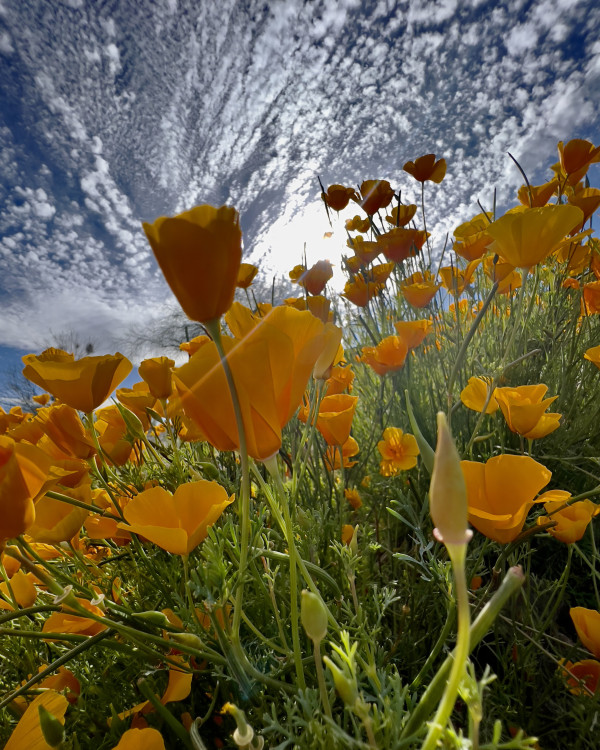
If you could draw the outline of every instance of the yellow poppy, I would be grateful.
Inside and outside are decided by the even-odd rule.
[[[42,632],[47,633],[61,633],[65,634],[72,633],[91,636],[96,634],[107,628],[106,625],[93,619],[74,613],[69,609],[67,605],[63,605],[63,611],[58,612],[54,612],[46,619],[42,628]],[[83,599],[77,598],[78,604],[91,613],[101,618],[103,613],[100,608]]]
[[[568,184],[575,185],[582,179],[591,164],[600,161],[600,146],[596,147],[589,141],[582,139],[573,139],[565,144],[561,141],[558,144],[559,157],[561,169],[568,178]]]
[[[79,531],[88,515],[89,511],[60,500],[54,499],[44,495],[35,503],[35,519],[32,525],[27,529],[27,533],[34,541],[49,544],[57,544],[71,540]],[[78,501],[91,505],[91,481],[88,476],[82,483],[73,488],[67,487],[60,487],[61,493]]]
[[[350,365],[345,366],[334,366],[329,377],[326,382],[326,388],[324,396],[333,395],[346,391],[350,393],[353,387],[353,383],[355,376]]]
[[[382,251],[381,247],[377,242],[364,240],[362,236],[358,236],[348,240],[347,243],[348,247],[353,250],[358,261],[358,266],[365,266],[371,263],[379,256]],[[349,262],[352,263],[353,259],[349,259]]]
[[[76,409],[65,404],[61,404],[38,409],[35,419],[53,446],[48,446],[47,441],[38,441],[39,446],[51,455],[58,458],[64,455],[85,460],[91,458],[96,452],[93,438],[83,425]]]
[[[577,206],[563,205],[550,205],[537,208],[529,208],[507,213],[491,224],[487,230],[494,240],[491,250],[498,253],[503,259],[515,267],[528,269],[543,261],[575,227],[582,223],[583,213]]]
[[[362,274],[358,274],[345,284],[344,291],[341,295],[357,306],[364,307],[383,290],[384,286],[369,280]]]
[[[480,213],[470,220],[459,225],[454,231],[454,236],[457,240],[453,246],[455,252],[468,261],[472,261],[484,255],[492,240],[491,236],[486,232],[490,222],[484,213]]]
[[[461,466],[467,487],[468,515],[469,523],[487,537],[501,543],[511,542],[520,534],[528,512],[532,506],[536,495],[552,479],[550,471],[530,457],[503,454],[489,459],[485,464],[471,461],[462,461]]]
[[[587,283],[583,285],[582,314],[588,315],[600,313],[600,280]]]
[[[447,167],[445,159],[442,158],[436,161],[436,154],[427,154],[418,158],[414,161],[409,161],[404,164],[403,170],[409,173],[419,182],[432,181],[439,184],[445,177]]]
[[[378,442],[377,446],[382,459],[380,465],[380,473],[387,477],[396,475],[401,471],[407,470],[416,466],[419,453],[419,449],[415,437],[409,434],[405,434],[400,428],[389,427],[384,430],[383,436],[383,440]]]
[[[408,205],[399,205],[394,207],[389,215],[386,216],[386,221],[392,225],[397,227],[400,226],[405,226],[411,221],[415,214],[417,209],[417,204],[410,204]]]
[[[25,365],[22,375],[64,403],[75,409],[88,413],[100,406],[127,376],[132,368],[131,362],[121,354],[85,357],[76,361],[73,355],[62,350],[50,348],[38,355],[30,354],[22,358]]]
[[[584,354],[584,358],[593,363],[600,369],[600,344],[599,346],[593,347],[587,350]]]
[[[173,495],[161,487],[153,487],[138,494],[128,503],[124,510],[124,516],[129,525],[119,524],[119,528],[140,534],[172,554],[187,555],[205,539],[209,528],[218,519],[225,508],[233,502],[234,496],[228,497],[224,488],[216,482],[205,480],[200,480],[180,485]]]
[[[443,267],[438,270],[444,287],[455,296],[461,295],[469,284],[475,270],[481,261],[481,259],[476,259],[468,263],[464,270],[459,268],[455,265]]]
[[[239,269],[237,279],[236,286],[240,288],[246,289],[250,287],[259,270],[257,266],[249,263],[241,263]]]
[[[552,491],[540,497],[540,501],[547,497],[544,508],[549,515],[548,517],[541,516],[537,518],[537,524],[542,525],[551,520],[557,525],[546,529],[552,536],[563,543],[570,544],[580,540],[583,536],[592,518],[600,513],[600,508],[588,499],[576,502],[569,506],[558,510],[570,496],[570,493],[562,491]],[[557,497],[557,492],[561,492],[561,496]]]
[[[160,217],[151,224],[144,223],[143,228],[165,278],[187,316],[194,321],[207,322],[219,318],[230,306],[233,301],[242,254],[242,238],[237,211],[231,207],[223,206],[218,208],[208,205],[202,205],[173,217]]]
[[[37,590],[34,581],[34,576],[30,573],[25,573],[19,570],[10,577],[10,589],[18,605],[23,608],[32,606],[37,598]],[[13,610],[11,603],[12,599],[9,593],[8,585],[5,581],[1,581],[0,584],[0,609]]]
[[[490,386],[486,378],[472,377],[468,380],[468,384],[461,392],[460,397],[463,404],[468,408],[481,413],[488,396]],[[486,414],[492,414],[500,407],[494,395],[492,395],[486,408]]]
[[[552,180],[541,185],[537,186],[530,185],[529,187],[526,185],[521,186],[518,191],[518,198],[521,204],[527,207],[533,208],[545,206],[548,201],[557,190],[559,183],[557,178],[553,178]]]
[[[436,284],[433,275],[429,272],[422,273],[417,271],[400,284],[400,291],[408,303],[413,307],[422,308],[427,306],[435,296],[442,284]]]

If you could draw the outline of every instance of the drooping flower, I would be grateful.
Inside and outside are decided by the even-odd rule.
[[[174,360],[164,356],[160,357],[145,359],[140,364],[138,370],[140,376],[147,385],[152,396],[156,399],[167,399],[171,396],[172,390],[172,369],[175,364]]]
[[[374,215],[379,210],[388,206],[394,196],[394,192],[387,180],[367,180],[362,182],[360,188],[361,198],[354,198],[361,206],[369,216]]]
[[[502,411],[510,430],[529,439],[540,439],[559,427],[560,414],[543,414],[547,409],[559,396],[555,396],[547,399],[543,398],[549,388],[543,384],[513,387],[496,388],[494,395]]]
[[[573,622],[579,638],[583,644],[596,658],[600,658],[600,612],[582,607],[576,607],[570,609],[569,613]]]
[[[228,505],[233,502],[234,497],[229,497],[223,487],[214,481],[200,480],[180,485],[173,494],[161,487],[153,487],[138,494],[124,508],[124,516],[129,525],[121,524],[120,528],[140,534],[172,554],[187,555],[201,543],[206,537],[209,527],[213,525]]]
[[[407,302],[414,307],[421,308],[426,307],[431,301],[441,286],[441,284],[436,284],[432,274],[426,271],[425,273],[417,272],[413,274],[400,284],[400,290]]]
[[[461,392],[460,397],[463,404],[468,408],[478,412],[482,411],[488,397],[490,386],[488,379],[477,377],[470,377],[467,385]],[[499,407],[499,405],[493,393],[487,405],[485,413],[490,414],[496,412]]]
[[[327,342],[324,324],[308,311],[302,312],[286,306],[273,308],[247,335],[240,339],[223,338],[223,344],[240,401],[249,455],[258,460],[268,458],[280,449],[282,430],[300,405],[309,377]],[[230,393],[222,363],[214,343],[208,343],[195,353],[187,364],[175,371],[174,382],[184,412],[195,421],[211,444],[219,450],[240,450],[239,437]]]
[[[74,355],[59,349],[49,348],[40,355],[29,354],[22,358],[25,365],[23,375],[29,380],[51,394],[56,398],[75,409],[88,413],[100,406],[132,369],[131,362],[121,354],[98,356],[89,356],[75,361]]]
[[[380,465],[380,473],[386,477],[394,476],[400,472],[413,468],[417,463],[417,456],[420,454],[416,439],[413,435],[406,434],[399,428],[389,427],[384,430],[383,436],[383,440],[378,442],[378,449],[382,459]]]
[[[503,259],[515,267],[528,269],[543,261],[575,227],[582,223],[583,212],[575,206],[563,204],[545,206],[538,208],[525,208],[507,213],[491,224],[487,230],[494,240],[491,250],[498,253]]]
[[[467,488],[469,523],[487,537],[503,544],[513,541],[520,533],[537,494],[551,479],[550,471],[530,457],[504,454],[490,458],[486,463],[462,460],[461,464]]]
[[[382,376],[399,369],[403,367],[408,353],[408,348],[404,339],[399,336],[388,336],[381,341],[376,347],[363,347],[361,361],[371,367],[377,374]]]
[[[208,205],[202,205],[173,217],[160,217],[151,224],[144,223],[143,228],[165,278],[187,316],[191,319],[203,323],[218,319],[230,306],[233,301],[242,254],[242,238],[237,211],[231,207],[223,206],[218,208]]]
[[[404,163],[403,170],[409,173],[419,182],[432,181],[439,184],[445,177],[447,165],[445,159],[441,158],[436,161],[435,154],[427,154],[412,161]]]
[[[246,289],[250,287],[259,270],[257,266],[249,263],[241,263],[238,272],[236,286],[243,289]]]

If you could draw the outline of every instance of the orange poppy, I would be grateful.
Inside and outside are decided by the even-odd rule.
[[[208,205],[202,205],[173,217],[160,217],[151,224],[144,223],[143,228],[165,278],[188,318],[204,323],[219,318],[230,306],[233,301],[242,254],[242,239],[238,213],[234,208],[225,206],[218,208]]]
[[[462,223],[454,231],[454,236],[457,240],[453,246],[456,253],[468,261],[472,261],[484,255],[488,247],[492,241],[492,237],[487,233],[487,229],[490,223],[486,215],[482,213],[480,213],[467,222]]]
[[[502,411],[510,430],[530,439],[537,439],[546,435],[558,428],[561,414],[543,414],[547,409],[559,396],[556,396],[543,400],[544,396],[548,389],[544,384],[513,387],[496,388],[494,395]]]
[[[351,219],[347,220],[345,223],[345,229],[348,231],[357,231],[363,233],[369,232],[370,226],[370,220],[368,217],[364,219],[357,215],[356,215]]]
[[[276,307],[271,310],[256,327],[240,340],[224,337],[223,342],[240,401],[249,455],[258,460],[268,458],[280,449],[282,429],[299,407],[309,377],[327,342],[324,324],[308,311],[301,312],[289,307]],[[219,450],[239,450],[239,439],[231,398],[222,363],[214,343],[202,347],[187,364],[175,371],[174,381],[184,412],[196,422],[209,441]]]
[[[380,245],[385,256],[389,261],[393,261],[399,263],[405,260],[409,257],[414,256],[421,250],[426,240],[430,235],[425,231],[414,229],[408,229],[401,227],[396,227],[383,234],[379,235],[376,242]]]
[[[152,396],[156,399],[168,399],[172,392],[172,369],[175,364],[174,360],[164,356],[142,360],[140,364],[138,370],[140,376],[147,385]]]
[[[131,362],[121,354],[85,357],[79,360],[74,360],[74,355],[59,349],[49,348],[39,355],[29,354],[22,358],[25,365],[23,375],[29,380],[51,394],[56,398],[75,409],[88,413],[100,406],[110,395],[120,382],[126,378],[132,368]]]
[[[306,270],[298,280],[298,283],[305,288],[308,293],[312,295],[320,295],[326,285],[328,280],[333,276],[332,264],[326,260],[321,260],[314,264],[310,269]]]
[[[570,609],[569,613],[573,622],[579,638],[583,644],[595,657],[600,658],[600,612],[582,607],[576,607]]]
[[[393,208],[390,215],[386,216],[386,221],[396,227],[404,227],[411,221],[415,214],[417,209],[417,204],[410,204],[408,205],[399,205]]]
[[[474,272],[481,261],[479,258],[469,262],[464,270],[459,268],[455,265],[443,267],[439,269],[439,274],[442,280],[443,286],[456,297],[462,294],[471,281]]]
[[[356,191],[352,188],[348,188],[338,184],[334,184],[329,186],[326,192],[321,193],[321,197],[328,207],[336,211],[341,211],[347,206],[351,198],[353,199],[357,199]]]
[[[366,266],[378,257],[381,252],[381,248],[377,242],[364,240],[362,236],[360,236],[347,240],[347,246],[353,250],[360,266]]]
[[[407,302],[413,307],[422,308],[427,306],[435,296],[437,292],[442,285],[435,283],[433,275],[429,272],[422,273],[417,271],[400,284],[400,290]]]
[[[537,186],[529,185],[529,189],[527,185],[521,186],[518,191],[518,199],[524,206],[532,208],[545,206],[552,196],[558,190],[558,178],[553,178],[552,180],[541,185]]]
[[[394,325],[399,336],[404,339],[408,349],[413,349],[420,345],[431,330],[433,324],[432,320],[422,319],[413,321],[397,321]]]
[[[351,458],[358,454],[359,450],[359,446],[356,440],[350,435],[342,446],[342,457],[340,460],[340,453],[338,445],[329,446],[325,454],[325,462],[328,469],[333,470],[340,469],[343,463],[344,468],[349,468],[356,465],[357,461],[350,461]]]
[[[238,272],[236,286],[243,289],[246,289],[250,287],[259,270],[255,265],[248,263],[241,263]]]
[[[354,197],[353,199],[358,202],[366,213],[370,216],[374,215],[379,210],[388,206],[394,196],[394,192],[391,187],[389,182],[385,180],[367,180],[362,182],[360,187],[361,199]]]
[[[400,472],[414,467],[417,463],[417,457],[420,452],[415,437],[409,434],[405,434],[400,428],[389,427],[384,430],[383,436],[383,440],[378,442],[378,449],[382,459],[380,465],[380,473],[386,477],[394,476]]]
[[[600,161],[600,146],[596,147],[589,141],[582,139],[573,139],[565,144],[561,141],[558,144],[559,157],[560,165],[563,171],[568,177],[568,184],[575,185],[582,179],[591,164]]]
[[[363,274],[357,274],[354,278],[345,284],[344,291],[341,295],[357,306],[364,307],[383,290],[384,286],[373,281],[368,280]]]
[[[54,612],[46,619],[42,628],[42,632],[47,633],[61,633],[65,634],[72,633],[91,636],[103,631],[107,626],[102,623],[90,618],[75,613],[65,604],[62,611]],[[91,604],[88,600],[77,598],[76,600],[79,606],[98,617],[102,617],[104,612],[98,607]]]
[[[593,363],[600,369],[600,344],[599,346],[593,347],[587,350],[584,354],[584,358]]]
[[[223,487],[214,481],[199,480],[180,485],[173,494],[161,487],[153,487],[138,494],[124,508],[124,516],[129,525],[119,524],[119,528],[139,534],[171,553],[186,556],[206,538],[209,527],[213,525],[227,506],[233,502],[234,496],[229,497]]]
[[[409,173],[419,182],[432,181],[439,184],[445,177],[447,167],[445,159],[442,158],[436,161],[435,154],[427,154],[418,158],[414,161],[409,161],[404,164],[403,170]]]
[[[474,377],[470,377],[467,385],[461,392],[460,397],[463,404],[468,408],[478,412],[482,411],[488,396],[490,386],[489,379]],[[492,414],[500,407],[494,395],[492,395],[486,408],[486,414]]]
[[[401,336],[390,336],[385,338],[375,347],[363,347],[361,361],[371,367],[378,375],[382,376],[402,368],[404,365],[408,349],[406,342]]]
[[[570,687],[570,692],[577,695],[584,693],[579,683],[582,682],[592,694],[596,693],[600,684],[600,661],[588,659],[574,663],[567,661],[563,663],[563,672]]]
[[[67,456],[87,460],[97,453],[92,436],[84,427],[77,411],[66,404],[62,404],[38,409],[35,419],[49,440],[38,440],[38,446],[56,458]]]
[[[592,518],[600,513],[600,508],[588,499],[576,502],[569,506],[558,510],[571,495],[567,492],[557,491],[545,493],[539,500],[547,496],[548,500],[543,504],[547,514],[552,514],[547,517],[541,516],[536,519],[538,524],[543,525],[549,520],[554,521],[557,525],[546,529],[552,536],[563,543],[570,544],[582,539]],[[558,492],[561,496],[557,497]]]
[[[462,460],[461,465],[467,489],[468,511],[468,519],[470,524],[487,537],[503,544],[513,541],[521,532],[528,512],[532,506],[536,495],[550,480],[552,475],[550,471],[530,457],[504,454],[490,458],[486,463]]]
[[[320,403],[316,426],[323,436],[328,445],[337,446],[343,446],[349,437],[358,397],[345,394],[338,394],[331,396],[325,396]]]
[[[600,313],[600,281],[593,281],[595,282],[590,282],[583,285],[582,314],[590,315]]]

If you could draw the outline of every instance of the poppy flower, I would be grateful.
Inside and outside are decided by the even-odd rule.
[[[365,233],[369,231],[371,225],[368,217],[364,219],[357,215],[356,215],[351,219],[347,220],[345,223],[345,229],[348,231],[359,231],[357,232]]]
[[[431,320],[422,319],[413,321],[397,321],[394,325],[399,336],[404,339],[408,349],[413,349],[420,345],[431,330],[433,324]]]
[[[487,230],[494,240],[490,250],[498,253],[503,259],[515,267],[528,269],[543,261],[575,227],[581,224],[584,212],[575,206],[563,204],[545,206],[538,208],[526,208],[505,214],[490,225]]]
[[[329,186],[326,192],[321,193],[321,197],[328,207],[338,212],[346,208],[351,198],[353,199],[357,199],[357,194],[353,188],[344,187],[343,185],[335,184]]]
[[[486,275],[493,283],[498,282],[497,294],[502,294],[507,293],[521,287],[522,283],[521,275],[517,272],[513,266],[499,259],[494,264],[494,258],[490,256],[483,259],[483,268]]]
[[[573,139],[565,144],[561,141],[558,144],[559,157],[560,165],[563,171],[568,177],[568,184],[573,185],[577,184],[583,177],[591,164],[600,161],[600,146],[596,147],[589,141],[582,139]]]
[[[150,727],[139,728],[135,727],[125,731],[117,745],[111,750],[165,750],[165,746],[163,738],[159,731]]]
[[[117,406],[113,404],[95,411],[96,420],[94,425],[103,454],[116,466],[121,466],[126,463],[132,452],[132,443],[127,439],[128,431],[127,426]]]
[[[142,360],[140,364],[138,370],[140,376],[147,385],[151,395],[156,399],[168,399],[172,392],[172,369],[175,364],[174,360],[164,356]]]
[[[334,395],[346,391],[350,393],[353,387],[353,381],[355,377],[350,365],[345,366],[334,366],[331,371],[330,376],[326,382],[326,389],[323,396]]]
[[[21,607],[25,608],[33,605],[37,597],[37,590],[34,581],[34,576],[30,573],[25,573],[19,570],[10,577],[10,589],[12,596],[9,593],[8,583],[4,581],[0,582],[0,610],[13,610],[11,602],[13,595],[17,604]]]
[[[430,235],[425,231],[414,229],[408,229],[401,227],[396,227],[383,234],[378,235],[377,242],[381,248],[387,260],[399,263],[405,260],[409,257],[414,256],[421,250],[426,240]]]
[[[412,175],[418,182],[432,181],[439,184],[445,177],[447,165],[445,159],[442,158],[436,161],[435,154],[427,154],[418,158],[414,161],[409,161],[404,164],[403,170]]]
[[[202,346],[210,341],[211,341],[210,337],[204,334],[202,334],[187,341],[179,344],[179,350],[184,351],[189,355],[187,356],[190,357]]]
[[[280,449],[282,429],[293,416],[301,402],[309,377],[326,344],[325,325],[308,311],[301,312],[287,306],[274,308],[242,339],[223,338],[223,344],[239,397],[249,455],[258,460],[270,457]],[[214,344],[210,343],[202,347],[187,364],[175,371],[174,381],[184,412],[196,422],[213,446],[220,450],[239,450],[239,440],[230,392],[219,355]]]
[[[371,263],[381,254],[382,250],[381,246],[376,242],[364,240],[364,238],[359,236],[349,239],[347,242],[348,247],[352,249],[359,261],[360,266],[366,266]]]
[[[350,524],[343,524],[341,532],[341,540],[343,544],[347,546],[351,546],[355,538],[355,536],[358,527],[353,526]]]
[[[380,465],[380,473],[386,477],[394,476],[401,471],[408,470],[416,466],[419,450],[416,439],[413,435],[405,434],[400,428],[388,427],[383,431],[383,440],[379,441],[377,446],[382,459]]]
[[[364,211],[370,216],[374,215],[377,211],[388,206],[393,198],[394,194],[389,182],[385,180],[367,180],[362,182],[360,188],[361,198],[355,197],[352,199],[359,202]]]
[[[339,394],[331,396],[324,396],[319,405],[316,426],[328,445],[341,446],[345,444],[349,437],[358,397],[345,394]]]
[[[332,323],[325,323],[323,331],[323,340],[321,352],[313,368],[313,377],[318,380],[328,380],[331,374],[333,366],[343,359],[343,348],[341,343],[342,335],[342,329]]]
[[[460,296],[464,292],[465,288],[469,285],[474,272],[481,261],[479,258],[469,262],[464,270],[459,268],[455,265],[443,267],[439,269],[439,274],[442,280],[443,286],[452,294],[456,297]]]
[[[246,289],[250,287],[259,270],[255,265],[248,263],[241,263],[238,272],[236,286],[243,289]]]
[[[567,661],[562,664],[564,674],[570,687],[570,692],[576,695],[582,694],[584,692],[580,684],[582,682],[591,694],[595,694],[600,684],[600,662],[595,660],[584,660],[574,663]]]
[[[331,322],[333,315],[330,310],[331,301],[321,295],[312,295],[307,297],[291,298],[284,299],[285,304],[301,311],[307,310],[324,323]],[[239,338],[239,335],[232,330],[235,336]]]
[[[50,747],[45,740],[40,723],[39,706],[43,707],[56,719],[64,725],[64,717],[68,704],[67,698],[55,690],[47,690],[34,698],[21,718],[9,738],[4,750],[46,750]]]
[[[51,458],[36,446],[25,443],[17,443],[7,436],[0,436],[0,542],[20,535],[32,525],[35,519],[35,501],[62,478],[56,472]]]
[[[400,291],[408,303],[413,307],[422,308],[427,306],[435,296],[442,284],[436,284],[431,273],[426,271],[425,273],[417,272],[413,274],[400,284]]]
[[[543,398],[548,389],[544,384],[513,387],[496,388],[494,395],[502,411],[510,430],[530,439],[537,439],[546,435],[559,427],[558,421],[561,414],[543,414],[547,409],[559,396],[555,396],[544,400]]]
[[[467,385],[461,392],[460,397],[463,404],[468,408],[477,412],[481,412],[488,396],[490,386],[486,379],[477,377],[470,377]],[[486,408],[486,414],[491,414],[497,411],[499,405],[494,395],[492,395]]]
[[[326,260],[321,260],[314,264],[310,269],[306,270],[298,280],[298,283],[305,288],[308,293],[312,295],[320,295],[326,285],[328,280],[333,276],[333,271],[332,264]]]
[[[544,504],[544,508],[549,517],[540,516],[536,520],[538,524],[543,525],[549,520],[554,521],[557,525],[546,529],[552,536],[563,543],[570,544],[582,539],[592,518],[600,513],[600,508],[588,499],[583,500],[558,510],[570,496],[570,493],[560,491],[563,497],[556,497],[557,491],[550,491],[538,499],[542,500],[547,495],[548,499]]]
[[[459,225],[454,231],[454,236],[457,240],[453,246],[456,253],[468,261],[472,261],[484,255],[488,247],[492,241],[492,237],[487,233],[487,229],[490,223],[486,215],[481,212],[470,220]]]
[[[160,217],[151,224],[144,223],[143,228],[165,278],[187,316],[191,319],[202,323],[217,319],[228,309],[233,301],[242,254],[242,239],[238,213],[234,208],[225,206],[218,208],[208,205],[202,205],[173,217]]]
[[[587,350],[584,354],[584,358],[593,363],[600,369],[600,344],[599,346],[593,347]]]
[[[119,528],[140,534],[172,554],[187,555],[206,538],[208,527],[213,525],[227,506],[233,502],[234,496],[228,497],[224,488],[215,481],[199,480],[180,485],[173,494],[161,487],[153,487],[138,494],[124,508],[124,516],[129,525],[120,524]]]
[[[346,499],[350,505],[354,510],[358,510],[363,505],[362,500],[359,492],[355,489],[344,489],[344,495]]]
[[[573,622],[579,638],[583,644],[596,658],[600,658],[600,612],[582,607],[576,607],[570,609],[569,613]]]
[[[340,456],[339,446],[335,445],[329,446],[325,454],[325,461],[326,465],[329,470],[335,470],[340,469],[343,463],[344,468],[349,468],[356,465],[356,461],[349,460],[359,453],[359,447],[357,441],[350,435],[342,446],[342,460]]]
[[[35,503],[35,519],[32,525],[27,529],[27,533],[34,541],[49,544],[57,544],[71,540],[80,530],[89,513],[87,510],[44,495]],[[90,505],[92,497],[90,479],[88,478],[74,488],[66,487],[61,487],[61,494]]]
[[[518,198],[521,204],[527,207],[532,208],[541,207],[545,205],[558,189],[559,183],[557,178],[553,178],[552,180],[541,185],[537,186],[529,185],[529,189],[527,185],[521,186],[518,191]]]
[[[594,188],[584,188],[582,191],[568,198],[568,203],[581,209],[583,216],[581,223],[572,229],[571,233],[581,232],[585,223],[600,206],[600,189]]]
[[[391,212],[390,215],[386,216],[386,221],[396,227],[404,227],[411,221],[415,214],[417,209],[417,204],[410,204],[408,205],[399,205],[394,207]]]
[[[132,388],[123,388],[117,389],[116,394],[118,401],[130,411],[141,421],[144,431],[149,430],[149,417],[146,410],[151,409],[160,408],[157,402],[157,398],[150,392],[150,388],[146,382],[142,381],[134,384]]]
[[[384,286],[369,280],[362,274],[357,274],[353,279],[347,282],[344,287],[344,292],[340,295],[359,307],[364,307],[374,298],[383,291]]]
[[[63,611],[54,612],[46,619],[42,628],[42,632],[47,633],[72,633],[91,636],[105,630],[107,626],[97,620],[74,613],[67,605],[63,605]],[[78,605],[97,617],[102,617],[103,613],[100,608],[90,603],[88,600],[76,598]]]
[[[121,354],[98,356],[89,356],[75,361],[74,355],[59,349],[49,348],[39,355],[29,354],[21,358],[25,366],[23,374],[26,378],[51,394],[56,398],[75,409],[88,413],[100,406],[127,376],[132,368],[131,362]]]
[[[404,365],[408,350],[407,344],[403,338],[399,336],[388,336],[381,341],[376,347],[363,347],[361,361],[371,367],[378,375],[383,376],[390,372],[401,369]]]
[[[58,458],[64,455],[85,460],[91,458],[96,452],[93,437],[84,427],[77,411],[66,404],[62,404],[38,409],[35,419],[51,443],[49,447],[48,441],[38,440],[38,446],[52,456]]]
[[[504,454],[490,458],[486,463],[462,460],[461,465],[467,489],[468,513],[469,523],[488,538],[503,544],[513,541],[521,532],[528,512],[532,505],[537,494],[550,480],[552,475],[550,471],[530,457]]]
[[[600,281],[593,281],[595,282],[590,282],[583,285],[582,314],[588,315],[600,313]]]
[[[306,267],[304,265],[298,264],[290,271],[289,271],[288,275],[292,283],[298,283],[299,280],[306,271]]]

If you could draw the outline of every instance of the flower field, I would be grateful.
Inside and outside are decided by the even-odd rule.
[[[595,539],[600,515],[600,244],[591,226],[600,190],[591,186],[600,150],[584,139],[558,144],[558,158],[543,186],[525,182],[504,215],[487,206],[440,244],[428,226],[427,207],[444,188],[446,161],[429,154],[406,163],[396,185],[380,179],[320,188],[329,222],[347,228],[346,285],[341,296],[330,292],[331,263],[289,269],[299,295],[276,307],[253,296],[257,268],[242,261],[242,236],[235,208],[204,206],[142,226],[164,276],[188,318],[203,325],[206,333],[180,345],[189,358],[180,368],[165,355],[143,360],[133,388],[120,387],[133,366],[123,354],[82,357],[55,348],[25,356],[23,375],[40,389],[31,410],[0,410],[0,743],[9,750],[65,749],[354,748],[516,748],[598,748],[600,733],[600,557]],[[410,205],[401,201],[405,186],[417,186],[422,200]]]

